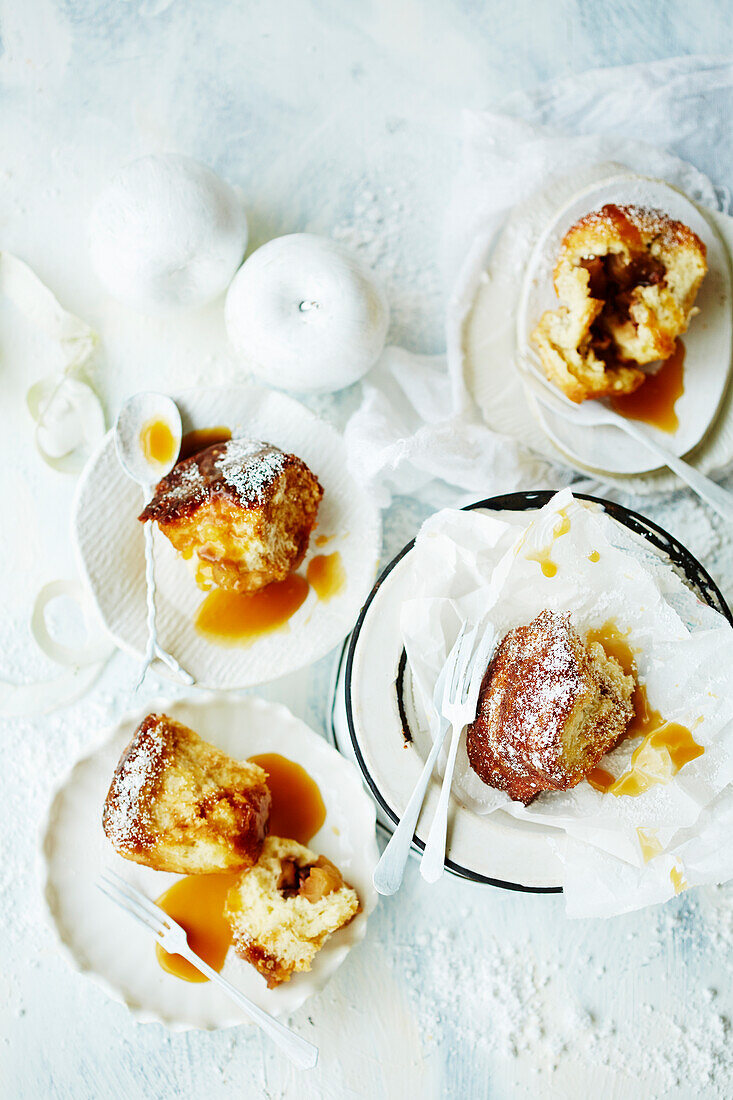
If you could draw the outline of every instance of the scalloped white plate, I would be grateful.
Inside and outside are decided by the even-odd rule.
[[[205,596],[195,583],[192,570],[155,526],[158,640],[193,676],[199,686],[229,690],[262,684],[308,665],[328,653],[347,634],[372,585],[378,563],[381,535],[380,514],[372,499],[348,474],[345,444],[338,432],[293,399],[254,384],[187,391],[173,395],[181,411],[184,431],[224,425],[236,436],[245,435],[265,440],[298,455],[309,465],[324,487],[324,495],[306,563],[313,553],[340,553],[346,576],[344,588],[327,601],[320,601],[313,591],[286,626],[245,646],[217,645],[198,634],[194,627],[195,612]],[[81,475],[73,509],[72,532],[81,571],[105,625],[119,646],[142,659],[147,641],[146,600],[143,527],[136,518],[144,505],[140,489],[125,475],[117,459],[110,432]],[[161,675],[174,678],[168,667],[158,661],[154,666]],[[315,549],[315,539],[321,534],[330,537],[323,549]]]
[[[675,406],[680,422],[676,432],[668,433],[649,427],[650,434],[673,453],[680,456],[688,453],[702,440],[717,413],[727,385],[731,359],[731,291],[728,259],[720,237],[702,213],[683,193],[664,182],[631,175],[622,175],[597,183],[573,198],[552,220],[536,244],[529,262],[517,309],[517,336],[520,353],[536,358],[529,336],[545,309],[556,309],[559,303],[552,284],[552,269],[565,233],[582,215],[607,203],[630,204],[659,209],[690,226],[707,246],[708,270],[695,302],[700,314],[694,317],[683,339],[685,347],[685,389]],[[527,395],[550,439],[577,461],[595,469],[625,475],[643,473],[659,468],[658,456],[614,426],[580,427],[553,413]]]
[[[230,950],[222,974],[265,1010],[278,1017],[292,1013],[310,996],[324,987],[350,950],[366,933],[367,920],[378,899],[370,878],[378,859],[374,805],[364,790],[358,770],[286,708],[255,697],[229,698],[201,695],[191,700],[154,700],[149,707],[129,715],[105,733],[97,748],[75,764],[53,798],[42,838],[46,901],[58,935],[73,966],[93,979],[114,999],[125,1003],[139,1022],[160,1022],[174,1030],[225,1028],[246,1022],[225,995],[211,983],[188,983],[163,971],[156,962],[153,937],[96,889],[95,883],[102,869],[111,867],[154,899],[181,876],[154,871],[118,857],[102,832],[102,807],[118,758],[144,715],[160,710],[190,726],[204,738],[239,760],[261,752],[277,752],[301,764],[318,784],[327,810],[326,822],[308,845],[334,861],[359,894],[363,909],[348,926],[333,935],[316,957],[311,972],[299,974],[274,990],[268,990],[263,978]]]

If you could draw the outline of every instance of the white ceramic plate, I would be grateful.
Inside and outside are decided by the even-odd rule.
[[[222,689],[242,688],[266,682],[310,664],[330,651],[347,633],[371,587],[377,567],[381,535],[379,512],[372,500],[348,473],[345,446],[339,433],[287,396],[253,385],[195,390],[173,395],[181,411],[184,431],[224,425],[237,435],[266,440],[303,458],[325,487],[317,527],[312,536],[309,554],[339,552],[347,579],[341,591],[327,601],[320,601],[313,591],[286,626],[245,646],[220,646],[199,635],[194,628],[195,612],[204,598],[189,567],[160,532],[154,527],[157,593],[156,600],[159,641],[189,671],[200,686]],[[143,506],[140,490],[124,473],[116,456],[111,432],[82,473],[73,508],[72,529],[80,567],[104,623],[120,647],[142,658],[147,639],[143,528],[136,518]],[[321,534],[331,538],[323,548],[315,549],[315,538]],[[172,677],[167,667],[158,661],[155,670]]]
[[[58,934],[74,967],[87,974],[113,998],[126,1004],[140,1022],[160,1022],[176,1030],[231,1027],[245,1022],[235,1007],[213,983],[188,983],[164,972],[156,962],[153,937],[94,887],[101,870],[109,866],[154,899],[181,876],[154,871],[118,857],[104,835],[101,824],[102,806],[118,759],[144,714],[160,710],[194,728],[202,737],[239,760],[261,752],[276,752],[302,765],[319,786],[327,811],[326,822],[308,846],[332,859],[359,893],[363,909],[348,926],[333,935],[316,957],[311,972],[299,974],[274,990],[268,990],[263,978],[230,950],[222,974],[265,1010],[278,1017],[289,1014],[325,985],[353,946],[364,938],[368,917],[378,900],[370,879],[377,859],[374,805],[365,792],[357,769],[285,708],[251,696],[234,699],[202,695],[188,701],[155,700],[148,709],[129,715],[105,733],[97,749],[74,765],[51,804],[42,842],[46,900]]]
[[[570,178],[556,180],[514,207],[500,231],[491,226],[478,236],[461,269],[448,309],[447,343],[448,361],[459,403],[465,387],[479,407],[486,423],[495,431],[512,436],[533,452],[639,495],[677,489],[682,483],[667,469],[636,475],[619,475],[587,465],[549,436],[535,401],[528,400],[518,372],[506,369],[517,353],[517,309],[530,259],[538,240],[573,199],[629,172],[621,164],[597,164]],[[728,385],[718,414],[704,438],[687,460],[703,473],[712,475],[728,466],[733,459],[733,385]],[[706,209],[701,212],[723,244],[726,257],[733,255],[733,217]],[[690,328],[701,321],[698,315]]]
[[[404,678],[402,701],[413,741],[405,741],[396,688],[403,649],[399,622],[402,602],[410,588],[411,548],[407,550],[380,579],[357,624],[337,687],[333,713],[334,732],[340,751],[359,764],[380,805],[382,819],[390,831],[401,818],[431,745],[424,720],[412,697],[409,669]],[[449,824],[446,866],[458,874],[494,885],[539,892],[562,889],[563,869],[555,846],[564,844],[564,833],[552,827],[518,819],[500,810],[484,815],[473,812],[454,796]],[[416,838],[423,847],[439,800],[441,778],[434,772],[416,829]],[[529,521],[525,510],[492,512],[484,511],[521,526]],[[668,548],[691,567],[690,555],[670,539]],[[719,593],[711,589],[698,593],[717,609]],[[665,557],[654,541],[647,540],[648,549]]]
[[[732,327],[730,274],[726,249],[713,226],[684,194],[662,181],[627,175],[604,181],[575,196],[551,221],[535,246],[527,270],[517,309],[517,335],[519,351],[535,359],[529,335],[545,309],[556,309],[559,303],[552,284],[552,270],[564,234],[581,216],[608,203],[631,204],[660,209],[691,227],[707,246],[708,270],[695,303],[701,313],[694,317],[685,336],[685,390],[675,405],[680,423],[675,434],[649,428],[650,433],[664,446],[680,457],[693,449],[704,437],[717,412],[726,389],[730,367]],[[614,426],[580,427],[547,410],[528,395],[548,436],[561,449],[586,467],[618,474],[637,474],[659,468],[659,458]]]

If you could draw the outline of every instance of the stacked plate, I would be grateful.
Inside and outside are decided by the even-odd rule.
[[[559,193],[533,196],[531,212],[520,206],[513,212],[500,238],[477,243],[459,279],[458,312],[451,325],[456,335],[448,351],[451,368],[464,382],[491,427],[581,472],[619,483],[637,493],[673,488],[675,476],[660,470],[658,457],[615,427],[578,428],[545,408],[523,389],[518,373],[507,372],[506,365],[531,349],[529,335],[544,311],[559,306],[551,275],[563,236],[581,216],[608,203],[629,204],[660,209],[691,227],[706,244],[708,270],[695,303],[699,311],[684,337],[686,386],[675,406],[680,425],[673,434],[649,427],[656,440],[676,455],[684,456],[706,474],[733,461],[733,398],[729,384],[733,330],[729,249],[733,240],[733,219],[698,208],[687,196],[665,182],[627,173],[603,179],[574,195],[571,184]]]

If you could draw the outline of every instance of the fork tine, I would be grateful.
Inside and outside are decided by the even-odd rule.
[[[449,653],[444,666],[445,674],[443,691],[441,705],[441,710],[453,698],[455,677],[456,671],[461,649],[467,628],[467,622],[463,622],[458,635]]]
[[[475,627],[468,631],[468,624],[466,624],[462,633],[460,644],[457,651],[451,686],[451,697],[453,701],[460,690],[467,662],[471,652],[475,633]]]
[[[170,927],[175,923],[172,916],[168,916],[166,912],[150,898],[126,879],[108,867],[107,872],[108,882],[111,877],[117,880],[118,888],[139,904],[141,909],[165,926]]]
[[[474,699],[478,700],[480,685],[487,668],[489,658],[496,642],[496,634],[491,625],[487,625],[480,643],[473,657],[469,688],[466,699],[467,703]]]
[[[124,900],[125,904],[136,909],[146,916],[148,920],[154,922],[157,929],[161,935],[171,929],[171,919],[159,907],[133,886],[117,876],[119,884],[112,879],[113,872],[106,872],[106,878],[103,874],[102,881],[111,891]]]
[[[126,906],[132,908],[144,915],[148,921],[153,921],[159,928],[162,924],[157,915],[138,901],[136,897],[118,885],[109,878],[101,877],[100,881],[97,885],[104,886],[109,894],[113,896]]]
[[[172,920],[161,908],[134,885],[108,867],[103,873],[102,878],[106,880],[109,885],[118,890],[125,896],[137,903],[150,917],[164,926],[170,927]]]
[[[475,625],[467,635],[465,639],[460,658],[460,667],[453,698],[455,702],[461,702],[465,701],[468,684],[468,672],[471,662],[478,634],[478,625]]]
[[[99,882],[96,883],[97,889],[111,900],[131,916],[158,936],[162,935],[159,928],[144,912],[134,908],[121,892],[114,893]]]

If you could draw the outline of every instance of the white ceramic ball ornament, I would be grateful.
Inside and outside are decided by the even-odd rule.
[[[239,192],[203,165],[186,156],[172,155],[147,155],[122,167],[99,197],[90,215],[89,238],[91,261],[97,276],[114,298],[143,313],[155,314],[202,306],[224,292],[244,257],[248,236],[247,220]]]
[[[326,392],[340,389],[360,379],[374,365],[384,346],[389,320],[386,295],[371,270],[359,259],[332,240],[306,233],[278,237],[262,246],[248,258],[235,277],[227,295],[225,311],[228,338],[254,374],[270,386],[305,392]]]

